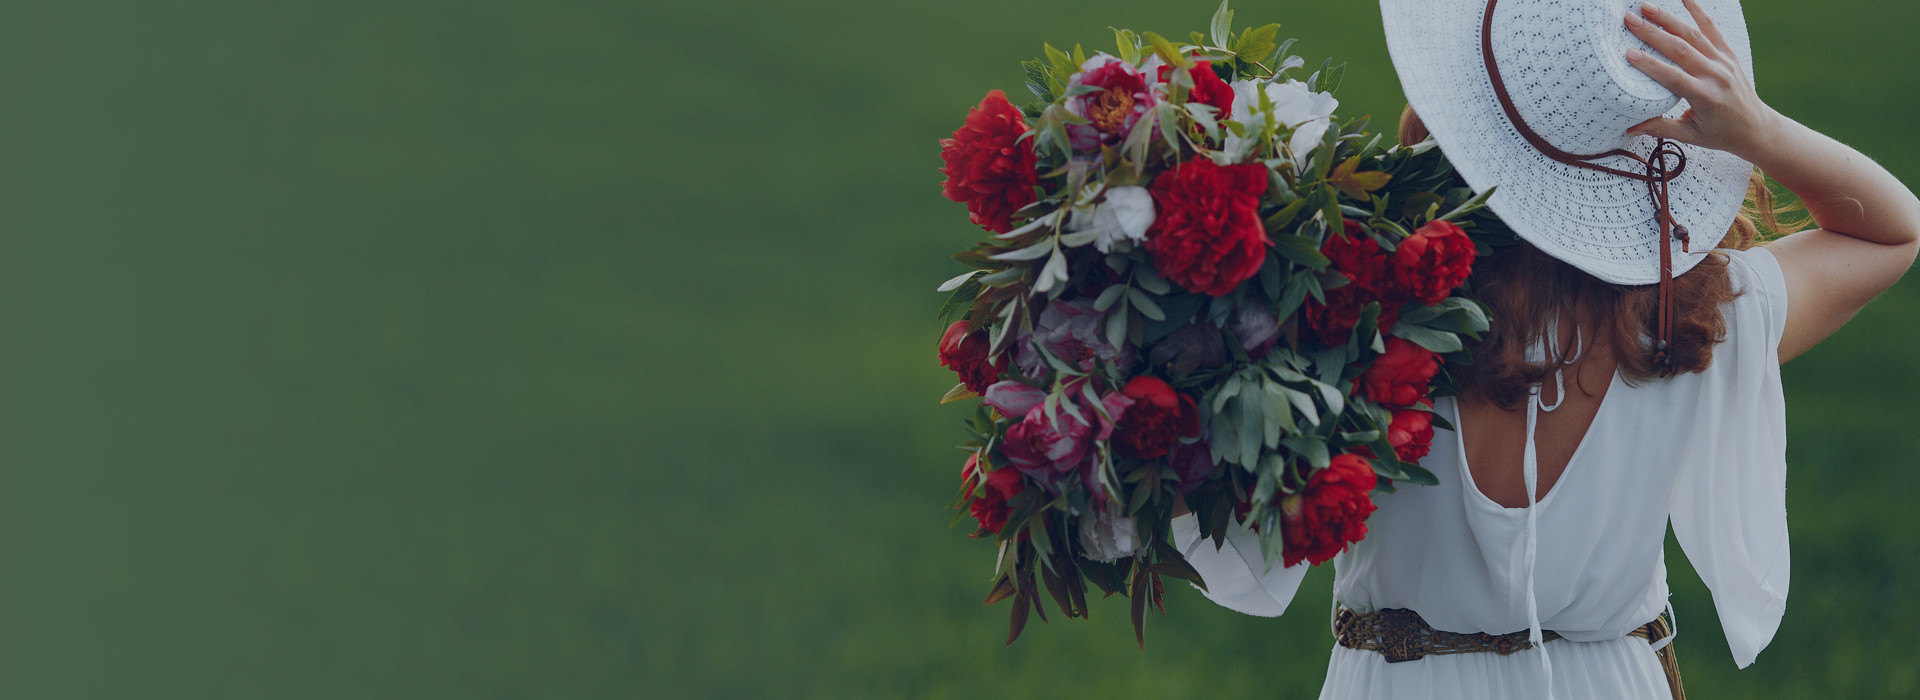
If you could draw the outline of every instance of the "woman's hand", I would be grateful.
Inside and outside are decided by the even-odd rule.
[[[1748,157],[1748,153],[1769,142],[1770,135],[1779,130],[1780,116],[1759,98],[1740,61],[1715,24],[1693,0],[1683,0],[1697,26],[1690,26],[1678,16],[1645,2],[1640,13],[1628,12],[1624,20],[1631,31],[1674,62],[1668,63],[1634,48],[1625,54],[1629,63],[1689,102],[1689,109],[1679,118],[1656,117],[1629,129],[1629,133],[1652,135]]]
[[[1693,0],[1683,0],[1698,28],[1652,5],[1643,5],[1640,15],[1625,15],[1630,29],[1674,62],[1670,63],[1633,51],[1627,57],[1631,64],[1688,101],[1691,109],[1677,119],[1656,118],[1635,126],[1631,131],[1729,152],[1756,165],[1797,196],[1820,228],[1784,237],[1766,246],[1782,267],[1789,302],[1778,353],[1782,362],[1804,352],[1837,330],[1873,298],[1897,281],[1920,254],[1920,199],[1882,167],[1863,154],[1774,111],[1759,99],[1732,50],[1712,21]]]

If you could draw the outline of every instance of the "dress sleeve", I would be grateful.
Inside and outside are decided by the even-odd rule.
[[[1789,554],[1785,502],[1785,409],[1778,355],[1788,304],[1782,271],[1774,255],[1763,247],[1729,252],[1729,276],[1742,294],[1723,308],[1728,333],[1717,347],[1709,369],[1701,374],[1701,395],[1669,509],[1676,538],[1710,591],[1734,659],[1739,668],[1749,666],[1775,635],[1783,615],[1788,590]]]
[[[1310,566],[1303,562],[1291,567],[1274,566],[1269,569],[1260,552],[1258,534],[1242,525],[1230,522],[1225,540],[1217,550],[1212,540],[1201,536],[1195,515],[1189,513],[1170,520],[1173,542],[1206,583],[1206,589],[1195,585],[1207,598],[1224,607],[1249,615],[1275,617],[1282,614],[1295,594]]]

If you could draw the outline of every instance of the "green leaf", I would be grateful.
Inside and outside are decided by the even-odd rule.
[[[1238,433],[1240,455],[1239,464],[1255,464],[1259,457],[1264,433],[1262,401],[1259,393],[1251,391],[1242,391],[1238,402],[1241,421]]]
[[[1279,446],[1279,439],[1285,434],[1290,434],[1297,431],[1288,402],[1280,385],[1266,380],[1260,393],[1265,421],[1264,446],[1272,450]]]
[[[1037,60],[1022,61],[1026,79],[1025,84],[1041,103],[1050,103],[1055,100],[1055,96],[1050,87],[1051,78],[1049,72],[1043,64]]]
[[[1266,231],[1271,234],[1283,230],[1294,221],[1305,208],[1308,202],[1308,198],[1296,198],[1264,221]]]
[[[1119,57],[1129,63],[1139,63],[1139,48],[1138,37],[1130,30],[1109,27],[1114,33]]]
[[[1306,434],[1283,439],[1281,444],[1307,460],[1309,464],[1316,468],[1324,468],[1330,464],[1330,454],[1325,440],[1316,434]]]
[[[1013,267],[981,277],[977,281],[982,285],[994,287],[1003,287],[1019,281],[1025,272],[1022,268]]]
[[[1410,323],[1396,323],[1392,331],[1392,335],[1405,339],[1431,351],[1444,354],[1461,350],[1465,347],[1457,334],[1433,329]]]
[[[1317,78],[1314,82],[1313,91],[1330,93],[1337,90],[1343,78],[1346,64],[1331,65],[1331,59],[1328,60],[1317,74]]]
[[[1312,275],[1306,274],[1295,274],[1287,283],[1279,301],[1276,305],[1277,317],[1284,320],[1295,313],[1303,303],[1308,293],[1308,282],[1313,279]]]
[[[1102,226],[1074,232],[1062,234],[1059,239],[1062,246],[1069,247],[1080,247],[1094,242],[1105,230]]]
[[[1168,40],[1153,32],[1141,32],[1142,36],[1166,64],[1176,69],[1186,66],[1188,62],[1187,57],[1183,54]]]
[[[1327,405],[1330,414],[1339,414],[1345,411],[1345,394],[1339,389],[1328,383],[1317,380],[1309,380],[1313,386],[1320,390],[1323,399]]]
[[[1180,136],[1175,126],[1179,124],[1175,105],[1169,102],[1161,102],[1153,110],[1159,124],[1164,125],[1160,130],[1164,141],[1172,153],[1180,153]]]
[[[1108,309],[1105,319],[1106,327],[1106,338],[1110,346],[1117,348],[1122,346],[1127,336],[1127,329],[1129,316],[1127,303],[1123,300]]]
[[[1079,65],[1072,62],[1071,57],[1047,43],[1043,43],[1043,49],[1053,69],[1054,73],[1064,81],[1079,70]]]
[[[1055,239],[1049,238],[1031,246],[993,255],[992,259],[1002,261],[1024,261],[1037,259],[1055,251],[1057,247]]]
[[[938,292],[946,292],[951,291],[959,287],[966,281],[975,275],[985,271],[976,269],[967,272],[950,279],[942,283],[936,290]]]
[[[1118,301],[1128,288],[1126,284],[1114,284],[1103,290],[1094,302],[1094,309],[1103,312],[1107,311],[1114,303]]]
[[[1484,207],[1498,187],[1493,187],[1473,197],[1454,209],[1437,218],[1447,221],[1455,222],[1475,212]]]
[[[1129,287],[1128,292],[1129,299],[1134,306],[1139,309],[1144,316],[1150,320],[1161,321],[1167,318],[1164,312],[1150,296],[1141,290]]]
[[[1384,188],[1392,176],[1383,171],[1356,171],[1361,157],[1356,155],[1349,158],[1336,167],[1329,177],[1329,183],[1351,198],[1362,202],[1369,201],[1369,193]]]
[[[1220,140],[1219,126],[1215,116],[1215,108],[1207,104],[1195,102],[1190,102],[1183,106],[1190,118],[1203,129],[1209,140]]]
[[[1282,25],[1278,24],[1269,24],[1264,26],[1242,30],[1230,48],[1239,56],[1240,60],[1256,63],[1262,63],[1274,52],[1275,46],[1273,41]]]
[[[940,401],[941,404],[974,398],[978,398],[980,395],[967,388],[964,382],[958,384],[947,392]]]
[[[1136,175],[1144,173],[1148,150],[1151,144],[1151,136],[1158,121],[1159,110],[1150,110],[1136,122],[1134,129],[1123,143],[1122,149],[1129,161],[1134,162]]]
[[[1171,290],[1170,284],[1149,265],[1143,265],[1135,268],[1134,273],[1134,279],[1141,289],[1157,295],[1168,295]]]
[[[1316,270],[1325,269],[1331,261],[1319,250],[1319,245],[1314,239],[1304,236],[1288,234],[1269,235],[1277,253],[1297,264]]]
[[[1214,46],[1223,48],[1228,46],[1231,33],[1231,23],[1233,12],[1228,6],[1228,0],[1224,0],[1210,21],[1210,35]]]

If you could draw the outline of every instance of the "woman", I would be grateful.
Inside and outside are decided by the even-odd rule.
[[[1668,523],[1712,594],[1737,663],[1744,668],[1771,639],[1785,609],[1788,565],[1784,496],[1784,408],[1778,367],[1831,334],[1908,269],[1920,244],[1920,199],[1870,159],[1770,109],[1753,90],[1745,30],[1736,0],[1668,0],[1635,8],[1602,0],[1382,0],[1389,44],[1410,103],[1402,125],[1403,143],[1433,138],[1476,191],[1499,187],[1489,204],[1520,240],[1479,263],[1470,285],[1492,310],[1493,330],[1475,346],[1475,365],[1459,369],[1463,394],[1436,400],[1433,411],[1458,430],[1438,430],[1423,463],[1441,482],[1378,495],[1367,539],[1335,558],[1336,637],[1322,698],[1679,698],[1662,544]],[[1174,519],[1175,540],[1208,583],[1208,598],[1248,614],[1278,615],[1291,599],[1305,569],[1264,566],[1254,536],[1237,528],[1219,551],[1198,536],[1191,515]],[[1755,216],[1770,227],[1773,208],[1755,166],[1801,198],[1817,227],[1754,248]],[[1727,233],[1713,249],[1707,231]]]

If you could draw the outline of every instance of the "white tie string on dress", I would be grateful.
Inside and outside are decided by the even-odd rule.
[[[1557,341],[1559,330],[1556,323],[1551,323],[1544,339],[1548,347],[1542,361],[1555,363],[1554,376],[1557,396],[1551,407],[1543,404],[1540,385],[1530,386],[1526,424],[1525,449],[1523,455],[1523,476],[1528,502],[1526,522],[1527,530],[1525,555],[1526,573],[1526,601],[1529,624],[1529,641],[1540,653],[1546,687],[1545,698],[1553,699],[1553,674],[1551,660],[1545,647],[1535,591],[1537,552],[1537,524],[1538,514],[1537,489],[1539,480],[1535,436],[1538,413],[1552,411],[1564,404],[1568,392],[1562,369],[1577,360],[1585,348],[1579,327],[1575,328],[1576,347],[1571,355],[1564,359],[1557,358]]]

